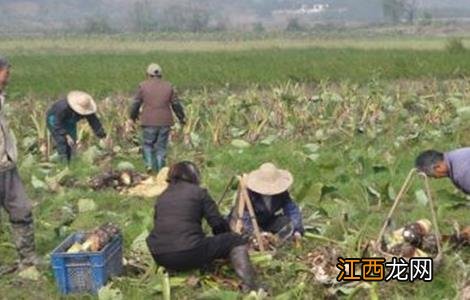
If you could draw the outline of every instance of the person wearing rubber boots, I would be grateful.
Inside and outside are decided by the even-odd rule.
[[[259,287],[255,280],[256,275],[248,254],[248,239],[238,234],[230,232],[230,227],[226,219],[222,217],[217,206],[206,189],[200,187],[200,172],[194,163],[184,161],[171,166],[168,176],[169,187],[158,197],[155,205],[154,226],[146,241],[150,251],[156,263],[172,271],[184,271],[188,270],[206,268],[216,259],[229,259],[236,273],[242,282],[241,287],[243,291],[257,290]],[[202,227],[202,219],[206,220],[211,228],[214,236],[206,236]]]
[[[0,57],[0,205],[7,213],[11,222],[12,236],[16,248],[19,255],[19,263],[12,268],[8,266],[9,272],[18,269],[20,270],[38,263],[38,259],[35,252],[35,246],[34,231],[32,209],[32,204],[27,196],[16,166],[17,160],[17,150],[15,137],[9,128],[5,113],[5,97],[4,90],[8,82],[10,73],[10,63],[5,59]],[[0,273],[4,272],[3,266]]]
[[[162,70],[160,66],[156,64],[150,64],[147,69],[147,80],[140,84],[136,95],[133,101],[130,112],[130,118],[126,125],[127,131],[132,127],[135,122],[140,116],[143,138],[143,155],[146,168],[148,172],[159,172],[166,164],[167,149],[171,128],[174,124],[173,111],[183,127],[185,124],[185,116],[184,109],[177,97],[172,85],[168,82],[162,79]]]
[[[47,126],[56,145],[58,153],[62,160],[69,162],[71,161],[77,139],[77,123],[82,119],[86,119],[98,138],[103,139],[107,136],[99,119],[96,114],[97,112],[97,105],[90,95],[81,91],[73,91],[67,94],[66,99],[62,99],[54,103],[49,110],[47,114]],[[109,139],[106,143],[110,143]]]

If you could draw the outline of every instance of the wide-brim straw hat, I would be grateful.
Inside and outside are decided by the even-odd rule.
[[[72,109],[73,110],[77,113],[81,115],[89,115],[93,114],[97,112],[97,106],[95,102],[92,97],[88,94],[84,92],[80,91],[71,91],[67,96],[67,102]]]
[[[274,164],[270,163],[265,163],[258,169],[248,174],[246,181],[246,184],[249,189],[257,193],[264,195],[276,195],[281,193],[287,191],[292,184],[294,180],[292,174],[286,170],[278,169]]]

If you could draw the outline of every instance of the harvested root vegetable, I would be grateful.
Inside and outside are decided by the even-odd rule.
[[[150,177],[142,181],[138,184],[124,191],[123,192],[131,196],[134,196],[148,198],[153,198],[158,196],[164,191],[165,191],[168,186],[167,179],[169,168],[165,167],[160,171],[156,177]]]
[[[72,245],[68,250],[67,253],[91,252],[95,252],[99,251],[105,247],[115,236],[121,234],[119,229],[115,224],[107,223],[92,231],[88,234],[85,241],[81,244],[77,242]]]
[[[120,181],[120,182],[124,184],[125,186],[129,186],[131,185],[133,181],[131,176],[128,172],[124,172],[121,174]]]
[[[428,219],[423,219],[416,222],[409,224],[404,227],[394,231],[389,235],[385,237],[384,242],[386,246],[390,249],[395,246],[407,243],[415,247],[421,247],[422,242],[425,237],[431,234],[431,223]]]
[[[97,252],[100,248],[100,238],[97,234],[96,232],[91,235],[88,238],[83,244],[82,247],[82,251],[86,252],[87,251]]]
[[[438,238],[431,231],[431,223],[427,220],[421,220],[408,225],[401,229],[394,231],[390,237],[384,240],[384,247],[390,253],[397,256],[401,256],[406,258],[417,257],[428,257],[437,255],[438,251],[438,244],[441,242],[447,242],[455,248],[458,248],[470,245],[470,226],[465,227],[464,229],[451,235],[443,235]],[[403,236],[403,241],[396,243],[390,243],[390,241],[397,241],[392,238],[401,232]]]
[[[461,229],[461,235],[466,241],[470,241],[470,226],[465,227],[462,231]]]
[[[261,235],[262,242],[264,247],[264,249],[271,250],[275,250],[278,245],[279,247],[279,238],[275,235],[269,232],[262,232]],[[250,249],[257,251],[261,250],[260,249],[259,241],[255,238],[257,237],[252,236],[250,240]]]
[[[426,219],[422,219],[412,223],[411,223],[400,229],[396,230],[384,238],[382,246],[388,252],[393,255],[406,258],[419,257],[427,257],[438,254],[438,244],[439,242],[431,231],[432,227],[432,223]]]
[[[82,244],[81,244],[77,242],[75,242],[67,251],[67,253],[78,253],[83,251],[83,249]]]
[[[128,187],[137,185],[147,178],[147,176],[138,173],[134,171],[128,170],[123,171],[112,171],[106,172],[91,179],[89,183],[90,187],[97,190],[108,188],[113,188],[119,190],[121,190]]]
[[[420,247],[423,251],[433,255],[436,255],[438,252],[438,242],[439,242],[434,234],[429,234],[424,237],[423,238],[421,243],[421,247]]]
[[[416,247],[408,243],[404,243],[396,245],[389,250],[390,253],[398,257],[410,258],[415,257],[429,257],[429,255],[423,251]]]
[[[443,242],[449,242],[449,244],[456,248],[467,247],[465,246],[470,246],[470,226],[468,226],[463,229],[451,235],[444,235],[442,238]]]
[[[393,231],[392,234],[391,234],[385,238],[384,243],[387,247],[392,247],[395,245],[401,244],[405,242],[403,235],[404,229],[405,228],[400,228],[400,229]]]
[[[425,218],[414,223],[405,226],[405,227],[402,234],[405,241],[416,247],[420,246],[424,237],[425,236],[429,234],[431,230],[431,222]]]

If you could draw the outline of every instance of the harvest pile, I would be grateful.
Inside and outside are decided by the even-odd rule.
[[[89,184],[94,190],[98,190],[106,188],[113,188],[119,191],[139,184],[143,181],[149,177],[147,176],[131,170],[125,171],[109,171],[95,177],[91,179]]]
[[[150,176],[146,179],[142,181],[138,184],[127,189],[123,191],[126,195],[140,197],[151,198],[153,199],[162,193],[168,186],[167,177],[169,169],[168,167],[164,167],[156,176]]]
[[[429,257],[437,254],[438,249],[436,237],[434,233],[432,233],[432,225],[430,221],[426,219],[422,219],[394,231],[388,236],[384,237],[383,243],[385,247],[383,247],[388,252],[398,257],[410,258],[413,257]]]
[[[120,234],[120,229],[114,224],[109,223],[101,226],[87,233],[83,242],[75,242],[67,251],[67,253],[94,252],[99,251],[105,247],[114,237]]]

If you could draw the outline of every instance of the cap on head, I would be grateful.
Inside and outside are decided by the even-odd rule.
[[[97,106],[95,102],[92,97],[88,94],[84,92],[80,91],[71,91],[67,96],[67,102],[72,109],[73,110],[77,113],[81,115],[89,115],[93,114],[97,112]]]
[[[293,182],[293,177],[291,173],[286,170],[278,169],[274,164],[270,163],[266,163],[262,165],[261,164],[260,168],[248,174],[246,183],[248,188],[253,191],[260,194],[265,195],[276,195],[281,193],[287,191]]]
[[[6,58],[0,56],[0,69],[10,68],[11,66],[9,62]]]
[[[147,67],[147,73],[149,76],[156,77],[161,77],[162,75],[162,69],[159,64],[153,63]]]
[[[415,162],[415,166],[419,171],[424,173],[428,176],[435,176],[435,169],[438,164],[444,161],[444,154],[441,152],[433,150],[428,150],[423,152],[417,157]]]

